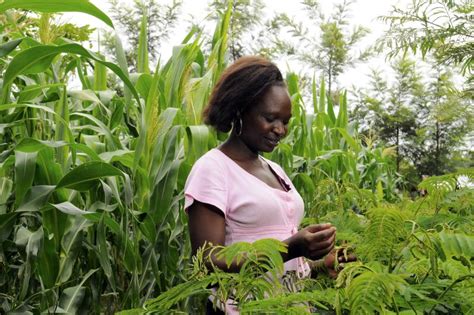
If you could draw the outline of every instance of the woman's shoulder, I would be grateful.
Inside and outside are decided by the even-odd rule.
[[[193,169],[200,169],[217,171],[224,172],[226,169],[226,160],[221,152],[217,148],[213,148],[200,157],[193,165]]]
[[[224,164],[225,160],[223,159],[222,154],[217,148],[213,148],[200,157],[196,162],[196,164],[199,164],[218,163],[219,165]]]

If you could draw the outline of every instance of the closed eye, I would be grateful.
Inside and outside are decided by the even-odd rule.
[[[271,116],[264,116],[264,120],[265,118],[266,122],[271,123],[275,121],[275,118]]]

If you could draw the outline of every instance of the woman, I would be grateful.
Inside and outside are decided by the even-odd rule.
[[[189,218],[189,228],[193,253],[207,242],[216,245],[227,245],[241,241],[251,242],[264,238],[274,238],[288,244],[288,253],[282,254],[285,262],[285,271],[295,270],[301,278],[307,276],[310,271],[309,265],[305,262],[304,257],[314,260],[321,259],[331,252],[335,243],[336,229],[329,224],[312,225],[300,230],[297,229],[304,215],[303,200],[282,168],[275,163],[262,157],[259,152],[272,152],[287,132],[288,123],[291,117],[291,101],[281,73],[273,63],[261,57],[243,57],[226,69],[214,89],[207,107],[204,111],[204,122],[222,132],[231,132],[227,140],[217,148],[213,149],[201,157],[195,164],[187,180],[185,190],[185,205]],[[214,255],[211,259],[213,264],[224,271],[235,272],[240,269],[236,262],[229,267]],[[327,263],[330,268],[335,257],[330,254]]]

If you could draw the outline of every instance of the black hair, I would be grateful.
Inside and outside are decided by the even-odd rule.
[[[204,122],[209,125],[222,132],[227,132],[231,130],[233,122],[236,120],[251,107],[256,105],[260,100],[268,89],[273,86],[285,86],[284,80],[280,71],[276,65],[270,61],[260,56],[247,56],[239,59],[225,70],[214,88],[207,106],[203,112]]]

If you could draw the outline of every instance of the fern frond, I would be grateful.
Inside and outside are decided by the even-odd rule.
[[[474,189],[467,188],[464,188],[448,193],[443,201],[443,207],[457,213],[461,213],[465,215],[468,215],[474,212]]]
[[[248,313],[256,313],[261,314],[265,313],[280,314],[310,314],[310,308],[308,302],[323,310],[328,310],[328,307],[321,302],[326,302],[323,292],[300,292],[298,293],[288,293],[271,298],[242,304],[241,309],[241,313],[245,314]]]
[[[369,223],[365,232],[363,243],[358,247],[357,254],[368,259],[368,260],[381,259],[386,259],[392,256],[397,247],[407,238],[409,234],[405,222],[405,217],[401,211],[401,210],[394,206],[386,206],[372,209],[368,212]]]
[[[360,239],[364,229],[363,225],[366,220],[364,216],[358,215],[352,211],[343,211],[339,210],[330,212],[320,219],[320,222],[331,222],[337,229],[337,241],[339,242],[358,243]]]
[[[226,247],[221,246],[214,249],[213,250],[217,251],[217,259],[224,259],[224,260],[229,268],[234,261],[238,264],[246,259],[247,255],[249,255],[254,251],[251,243],[247,242],[238,242]]]
[[[469,274],[453,281],[451,280],[438,281],[444,285],[443,291],[436,297],[437,303],[427,312],[432,313],[435,311],[437,313],[460,313],[465,314],[461,309],[471,309],[474,305],[473,299],[474,295],[473,285],[474,287],[474,274]]]
[[[430,262],[429,258],[414,258],[416,259],[411,259],[405,262],[400,266],[399,271],[408,274],[412,275],[412,276],[416,282],[416,283],[420,283],[430,271]]]
[[[376,273],[371,271],[367,271],[352,280],[347,290],[347,294],[349,299],[351,314],[367,314],[384,313],[393,300],[395,293],[403,290],[407,285],[404,279],[398,275],[385,273]]]
[[[440,264],[440,269],[445,275],[454,280],[458,279],[471,273],[469,267],[465,265],[460,261],[452,259],[447,259],[446,261]]]
[[[471,181],[472,183],[474,180],[474,168],[463,168],[465,169],[460,169],[456,171],[455,175],[459,177],[465,177]]]
[[[471,180],[474,179],[474,169],[466,169],[455,173],[452,173],[439,176],[432,176],[425,179],[418,185],[418,189],[423,189],[427,191],[429,195],[444,195],[449,192],[455,191],[458,187],[458,177],[464,176]]]
[[[146,311],[162,311],[169,310],[175,305],[191,296],[199,294],[210,294],[211,290],[207,289],[208,286],[216,282],[216,278],[214,274],[212,274],[200,280],[191,280],[180,284],[174,287],[163,293],[157,297],[146,302],[144,306]]]
[[[449,192],[453,192],[456,188],[457,180],[455,175],[451,174],[446,175],[429,177],[423,180],[417,187],[421,190],[426,190],[429,196],[433,195],[436,196],[443,196]]]
[[[404,287],[402,291],[394,297],[394,301],[400,310],[404,309],[406,310],[410,310],[412,314],[419,314],[428,313],[426,312],[439,302],[435,298],[429,297],[435,292],[441,293],[444,285],[431,285],[429,282],[428,285],[422,284],[413,284],[409,286]]]
[[[281,254],[283,252],[287,252],[286,244],[275,239],[261,239],[252,243],[244,242],[238,242],[225,247],[218,247],[217,252],[217,259],[224,259],[227,265],[229,266],[234,262],[238,263],[243,262],[243,265],[241,269],[247,270],[247,269],[257,265],[261,268],[265,269],[265,271],[275,270],[281,273],[283,272],[283,260]]]
[[[465,257],[468,261],[474,257],[474,236],[460,233],[451,233],[443,231],[433,237],[433,243],[437,251],[440,258],[444,261],[448,258],[453,257]]]
[[[281,274],[284,269],[284,263],[282,258],[281,253],[287,253],[287,246],[286,244],[275,239],[262,239],[256,241],[252,244],[256,251],[258,260],[262,263],[266,265],[267,270],[275,270]]]
[[[416,218],[416,221],[419,226],[425,230],[434,229],[438,226],[442,226],[451,220],[455,219],[458,215],[447,213],[439,213],[435,215],[432,214],[428,215],[421,215]]]
[[[365,265],[360,261],[356,261],[356,262],[346,264],[345,268],[339,273],[337,278],[336,281],[336,288],[341,288],[349,286],[350,282],[357,276],[362,273],[367,271],[371,271],[373,270],[369,267]]]

